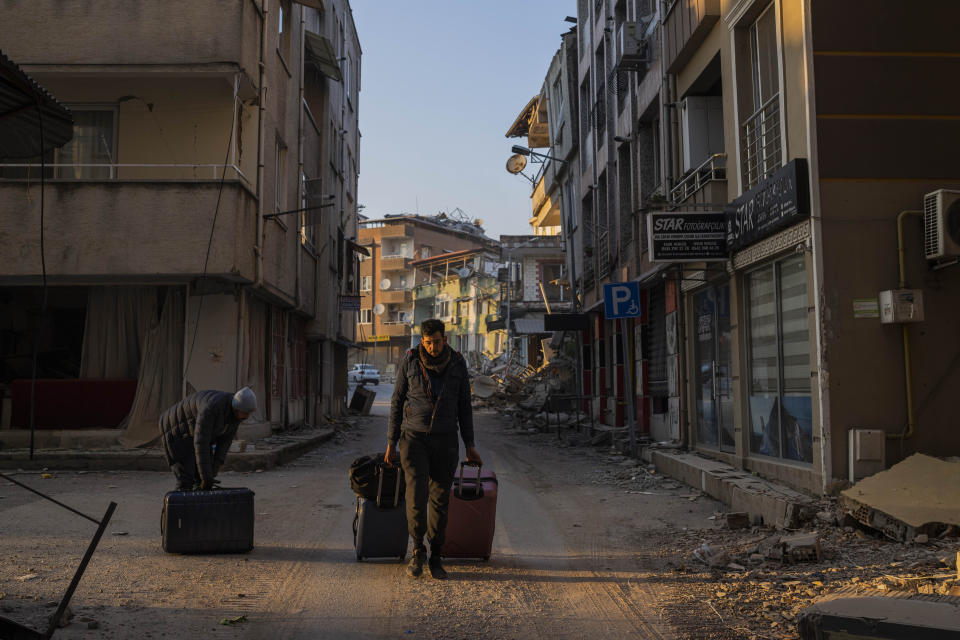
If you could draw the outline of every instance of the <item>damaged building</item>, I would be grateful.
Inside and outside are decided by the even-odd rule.
[[[4,430],[112,428],[132,445],[154,439],[159,412],[195,389],[253,387],[259,400],[258,411],[245,428],[272,429],[320,421],[341,411],[346,393],[345,372],[354,329],[351,315],[339,312],[342,295],[356,293],[356,206],[360,45],[346,0],[318,3],[265,0],[217,5],[183,2],[128,7],[106,2],[74,11],[47,1],[9,7],[4,12],[4,48],[73,112],[73,139],[41,157],[6,159],[0,169],[0,234],[7,249],[0,256],[0,392]],[[57,48],[33,36],[39,31],[58,34]],[[157,30],[174,16],[190,29]]]

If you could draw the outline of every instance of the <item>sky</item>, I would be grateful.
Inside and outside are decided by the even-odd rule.
[[[561,35],[574,26],[563,18],[576,15],[576,0],[350,0],[362,51],[359,120],[361,134],[358,203],[365,206],[361,214],[373,218],[402,213],[429,215],[461,208],[471,219],[480,218],[488,236],[530,233],[531,185],[524,177],[507,173],[505,166],[512,144],[526,145],[526,138],[505,138],[507,131],[528,101],[539,93],[550,64],[561,43]]]

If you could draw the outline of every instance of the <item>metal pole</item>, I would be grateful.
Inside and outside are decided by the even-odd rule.
[[[634,392],[632,381],[632,370],[629,348],[629,337],[627,331],[628,327],[626,318],[620,318],[621,332],[621,338],[623,359],[625,387],[624,391],[627,408],[630,455],[634,457],[637,455],[637,445],[634,400],[633,396]]]
[[[512,352],[511,341],[511,309],[512,287],[513,266],[512,259],[512,251],[507,254],[508,260],[507,295],[506,335],[507,341],[506,349],[507,361],[507,366],[506,373],[510,374],[510,368]]]

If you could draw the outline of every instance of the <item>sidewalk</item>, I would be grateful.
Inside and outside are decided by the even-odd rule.
[[[75,431],[58,438],[53,448],[35,448],[33,461],[29,456],[29,448],[20,447],[0,449],[0,470],[75,470],[98,471],[116,470],[143,471],[169,471],[161,446],[133,449],[120,446],[113,434],[107,435],[102,431],[94,431],[87,434]],[[338,429],[328,426],[314,426],[278,433],[247,442],[245,451],[231,451],[228,455],[223,470],[248,471],[269,469],[292,461],[334,437]]]
[[[815,515],[818,502],[816,498],[764,479],[724,463],[686,451],[648,446],[641,449],[640,456],[643,460],[654,465],[659,472],[682,482],[709,495],[727,506],[730,512],[746,512],[753,524],[760,522],[780,528],[794,528]]]

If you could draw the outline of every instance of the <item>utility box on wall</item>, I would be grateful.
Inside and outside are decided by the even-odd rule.
[[[869,429],[853,428],[848,431],[848,459],[849,479],[851,483],[884,470],[885,466],[885,431],[876,429]]]
[[[879,294],[879,301],[881,320],[881,324],[907,323],[924,321],[923,300],[922,290],[916,289],[883,290]]]

